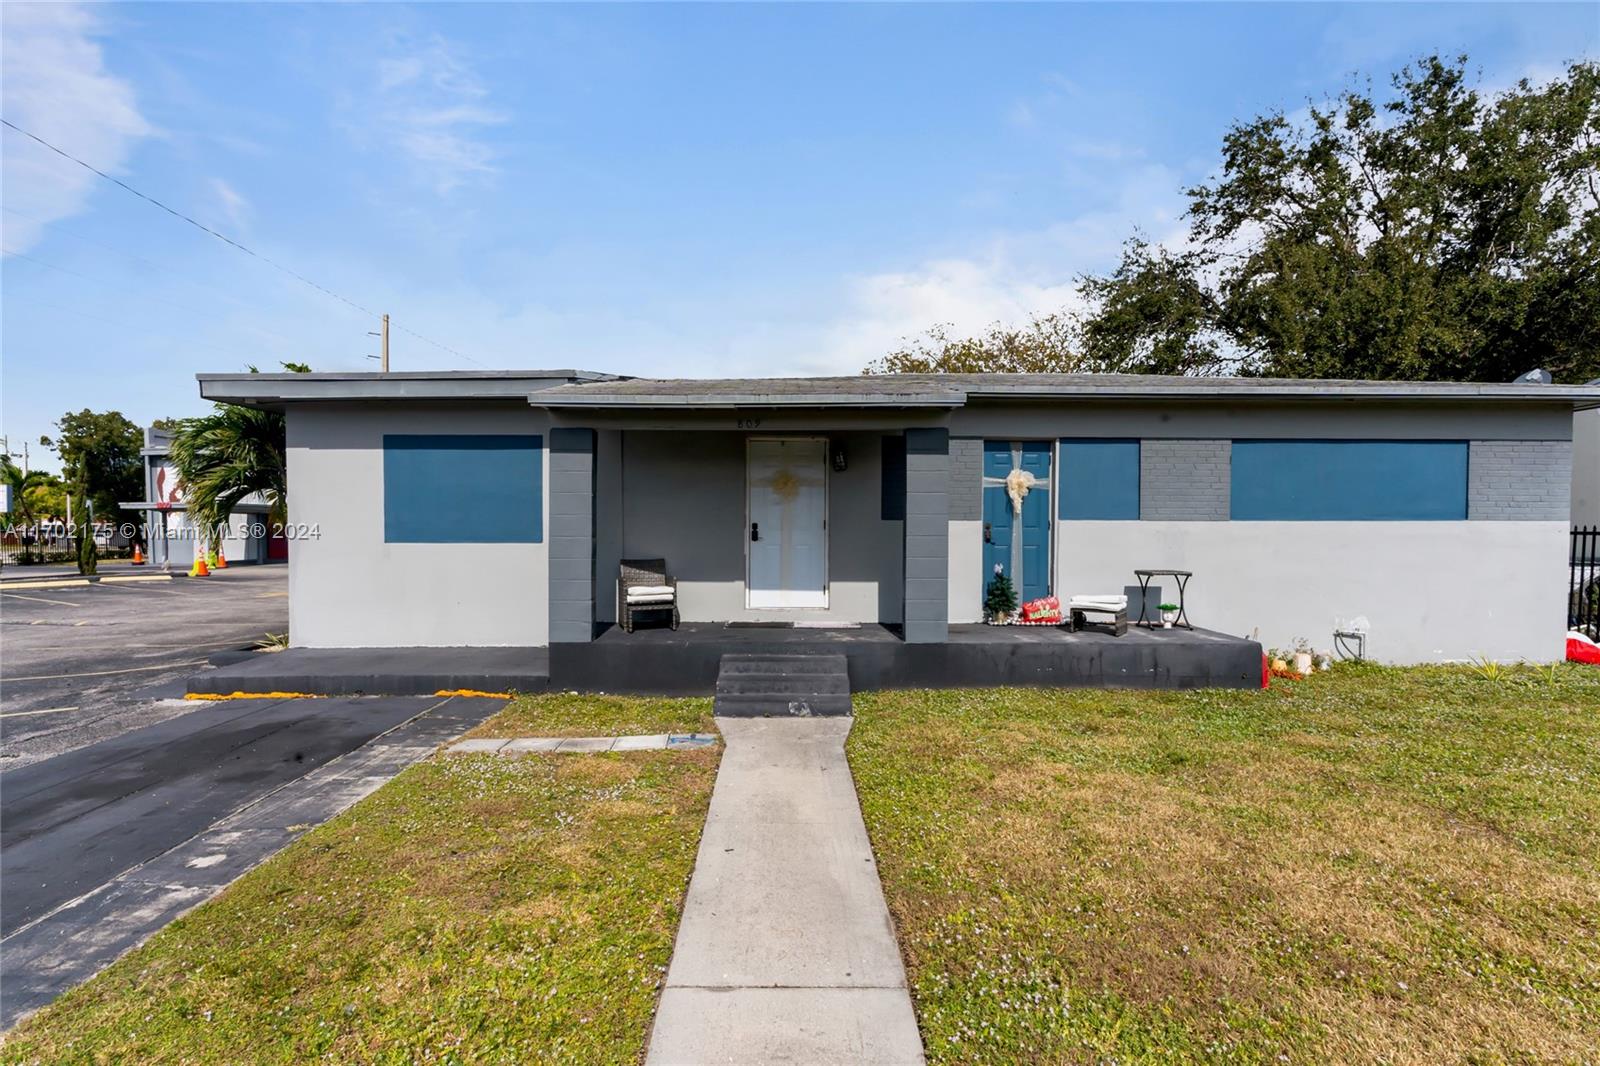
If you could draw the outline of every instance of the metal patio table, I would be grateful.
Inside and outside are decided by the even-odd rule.
[[[1172,624],[1192,630],[1196,628],[1187,620],[1185,599],[1187,581],[1193,576],[1191,571],[1172,569],[1136,569],[1135,574],[1140,583],[1141,593],[1139,618],[1135,624],[1150,628],[1155,628],[1155,621],[1147,621],[1148,586],[1152,578],[1158,576],[1172,576],[1179,581],[1179,590],[1178,619]]]

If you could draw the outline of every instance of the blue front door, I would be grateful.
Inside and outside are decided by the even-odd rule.
[[[1010,577],[1022,602],[1050,594],[1051,444],[1047,441],[984,441],[983,486],[983,513],[984,531],[982,588],[986,591],[997,565]],[[1033,476],[1033,485],[1023,499],[1020,520],[1005,486],[1006,477],[1015,469],[1022,469]]]

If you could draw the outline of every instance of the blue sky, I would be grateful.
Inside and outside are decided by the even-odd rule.
[[[662,376],[853,372],[906,336],[943,322],[965,331],[1071,305],[1076,274],[1109,268],[1129,233],[1178,240],[1183,188],[1213,172],[1226,125],[1271,108],[1290,110],[1431,51],[1468,53],[1485,88],[1549,77],[1600,48],[1594,5],[883,5],[639,6],[174,4],[78,6],[9,3],[1,11],[4,116],[362,306],[394,315],[393,368],[579,367]],[[54,467],[35,442],[65,410],[117,408],[138,422],[202,411],[191,375],[297,359],[320,369],[373,369],[375,322],[4,130],[1,416],[13,452],[29,439],[35,465]]]

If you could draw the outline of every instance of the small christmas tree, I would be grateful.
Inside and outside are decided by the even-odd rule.
[[[1018,602],[1016,593],[1010,579],[1005,573],[1002,565],[996,564],[994,568],[994,576],[988,586],[985,602],[985,607],[993,621],[1000,621],[1008,618],[1016,610]]]

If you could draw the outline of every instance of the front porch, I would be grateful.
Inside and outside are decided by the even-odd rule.
[[[552,646],[550,657],[550,685],[555,689],[639,694],[706,695],[713,692],[723,655],[842,655],[847,659],[851,691],[895,689],[1024,686],[1177,689],[1208,687],[1254,688],[1260,685],[1262,647],[1256,642],[1205,630],[1130,628],[1122,638],[1098,631],[1069,632],[1061,628],[951,624],[944,644],[919,644],[903,640],[898,626],[867,623],[854,628],[785,628],[716,623],[683,623],[678,629],[641,627],[629,634],[614,626],[604,626],[592,642]]]
[[[1179,689],[1209,687],[1254,688],[1260,684],[1261,646],[1256,642],[1204,630],[1130,628],[1125,636],[1042,627],[951,625],[946,644],[908,644],[895,626],[868,623],[855,628],[784,628],[718,623],[683,623],[678,630],[641,627],[630,634],[613,625],[604,626],[593,641],[540,648],[409,648],[293,649],[239,659],[237,652],[218,657],[222,665],[191,677],[187,691],[206,694],[284,692],[324,695],[410,695],[462,689],[493,692],[561,690],[650,695],[710,695],[714,692],[723,655],[808,655],[845,657],[851,691],[1008,686]]]

